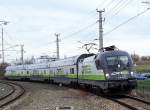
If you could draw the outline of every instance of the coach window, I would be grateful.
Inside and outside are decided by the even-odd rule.
[[[27,74],[29,74],[29,71],[27,71]]]
[[[70,71],[71,74],[74,74],[74,68],[71,68]]]
[[[80,59],[79,62],[83,62],[83,59]]]

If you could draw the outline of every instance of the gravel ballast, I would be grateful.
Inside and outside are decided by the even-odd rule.
[[[41,83],[25,82],[16,82],[22,85],[26,90],[26,94],[27,94],[23,101],[19,102],[21,103],[16,106],[15,106],[12,108],[11,106],[11,110],[56,110],[56,108],[61,107],[71,107],[75,109],[73,110],[129,110],[120,105],[107,99],[95,95],[91,93],[80,90],[78,90],[66,87],[60,87],[57,85]]]
[[[11,93],[13,90],[13,88],[9,85],[1,83],[0,84],[0,99]]]

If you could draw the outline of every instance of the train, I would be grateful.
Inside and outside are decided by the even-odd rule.
[[[83,54],[66,58],[62,59],[59,59],[52,61],[41,63],[30,64],[12,65],[7,67],[6,70],[5,74],[5,78],[11,80],[22,80],[41,81],[45,81],[58,84],[68,85],[74,87],[79,87],[81,86],[87,89],[93,89],[99,91],[99,92],[108,94],[111,93],[128,93],[132,91],[137,86],[137,82],[134,76],[132,75],[134,74],[133,63],[131,56],[125,51],[120,50],[118,49],[114,46],[109,46],[111,47],[106,47],[96,54],[91,53],[89,54]]]

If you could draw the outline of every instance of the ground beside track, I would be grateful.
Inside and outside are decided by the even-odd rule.
[[[13,88],[10,86],[6,84],[0,83],[0,99],[7,95],[12,91],[13,91]]]
[[[60,107],[70,106],[74,107],[75,110],[129,110],[120,105],[107,99],[103,98],[99,96],[94,95],[88,92],[80,91],[82,90],[77,90],[65,87],[60,87],[56,85],[42,83],[24,82],[16,82],[22,85],[26,90],[26,96],[23,101],[20,101],[20,102],[17,106],[11,107],[11,110],[55,110],[56,107]]]

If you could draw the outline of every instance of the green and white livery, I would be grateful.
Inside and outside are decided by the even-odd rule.
[[[95,54],[82,54],[80,55],[58,60],[53,61],[49,61],[41,63],[28,64],[18,65],[8,66],[6,69],[5,77],[8,79],[29,80],[35,80],[46,81],[65,84],[72,85],[79,85],[77,86],[83,85],[86,87],[92,87],[97,88],[103,91],[108,91],[117,90],[119,91],[124,90],[129,91],[136,87],[136,81],[134,77],[132,76],[133,72],[133,64],[132,60],[130,56],[127,52],[114,49],[113,47],[108,47],[103,49],[103,52],[102,52]]]

